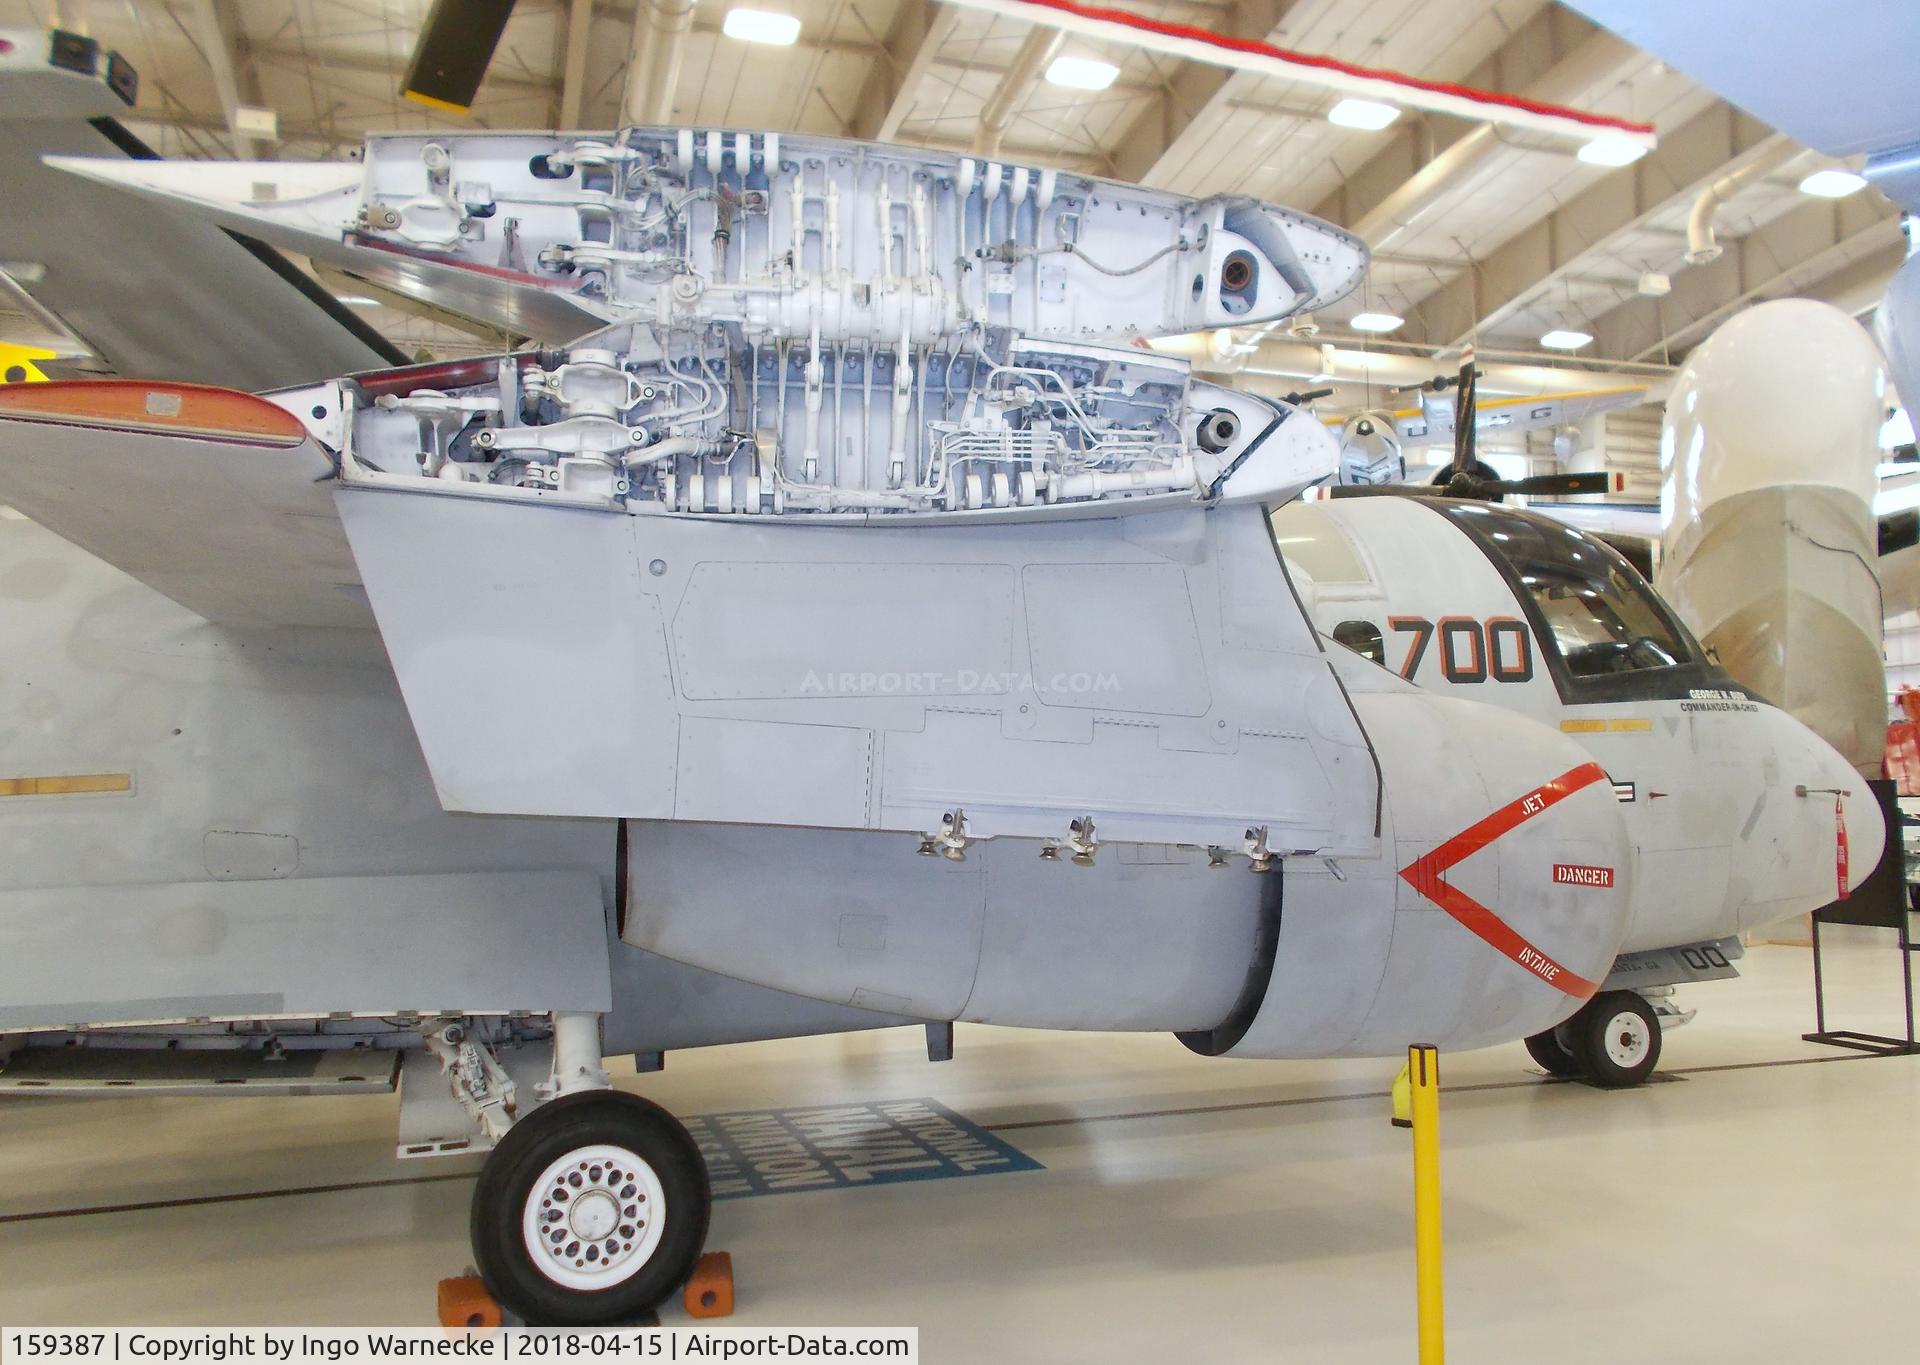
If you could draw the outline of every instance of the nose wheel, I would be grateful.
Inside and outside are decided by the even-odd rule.
[[[1535,1061],[1554,1076],[1585,1081],[1602,1088],[1629,1088],[1643,1083],[1658,1066],[1663,1033],[1655,1011],[1642,996],[1632,991],[1610,991],[1597,996],[1564,1024],[1526,1039],[1526,1048]]]
[[[532,1324],[568,1326],[627,1323],[652,1311],[685,1284],[704,1246],[712,1203],[705,1165],[691,1137],[665,1110],[639,1097],[606,1090],[569,1095],[535,1108],[505,1133],[482,1169],[472,1205],[471,1236],[476,1266],[493,1297]]]

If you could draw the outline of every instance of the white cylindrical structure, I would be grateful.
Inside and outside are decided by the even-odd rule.
[[[1786,299],[1761,304],[1733,317],[1692,353],[1675,381],[1666,409],[1661,447],[1664,550],[1658,588],[1733,676],[1809,725],[1867,776],[1880,772],[1887,716],[1881,648],[1882,609],[1877,573],[1877,533],[1872,508],[1887,383],[1882,356],[1865,330],[1840,310],[1814,300]]]
[[[686,35],[691,27],[695,0],[641,0],[636,9],[621,108],[622,126],[656,126],[671,120],[672,100],[682,64]]]

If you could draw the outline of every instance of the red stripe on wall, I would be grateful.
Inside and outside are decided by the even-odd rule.
[[[1191,26],[1158,20],[1125,11],[1077,3],[1073,0],[1009,0],[1013,3],[1056,11],[1088,20],[1111,23],[1164,36],[1203,43],[1212,47],[1266,57],[1299,66],[1330,71],[1575,122],[1601,129],[1612,129],[1642,136],[1654,133],[1653,125],[1592,113],[1503,93],[1445,82],[1430,81],[1393,70],[1363,66],[1324,56],[1297,52],[1258,40],[1242,39]]]

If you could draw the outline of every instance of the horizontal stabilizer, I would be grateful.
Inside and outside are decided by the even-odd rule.
[[[100,379],[0,387],[0,501],[205,618],[224,625],[372,628],[373,621],[332,500],[333,458],[292,414],[266,400],[238,392],[187,385]]]

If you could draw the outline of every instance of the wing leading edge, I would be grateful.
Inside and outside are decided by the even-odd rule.
[[[254,395],[190,385],[95,379],[0,388],[0,501],[212,622],[232,626],[372,629],[374,623],[331,496],[334,458],[290,412]]]

